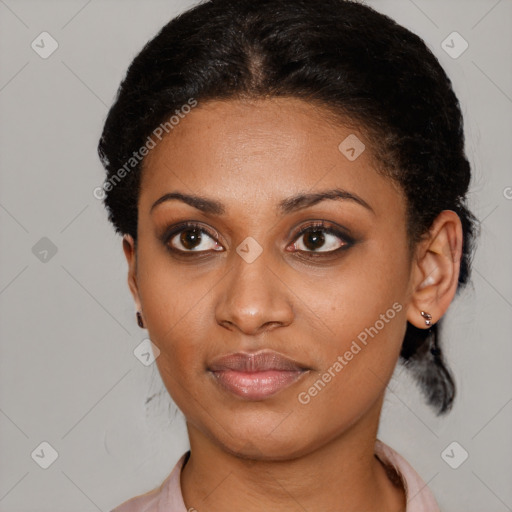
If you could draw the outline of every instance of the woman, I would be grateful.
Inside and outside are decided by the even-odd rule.
[[[123,235],[123,248],[128,264],[128,283],[135,302],[139,326],[149,331],[158,368],[169,394],[186,417],[190,446],[159,488],[125,502],[114,511],[248,511],[273,510],[414,512],[439,510],[431,491],[404,458],[376,437],[386,386],[399,359],[414,373],[428,401],[439,414],[450,410],[456,390],[439,345],[439,324],[459,288],[467,282],[475,220],[464,203],[470,180],[459,103],[441,66],[420,38],[367,6],[344,0],[209,0],[170,21],[132,62],[106,121],[98,150],[106,170],[105,203],[116,231]]]

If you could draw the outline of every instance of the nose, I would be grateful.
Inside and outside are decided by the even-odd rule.
[[[282,326],[286,326],[292,323],[294,314],[291,298],[292,294],[286,284],[279,278],[277,269],[273,270],[263,252],[253,263],[248,263],[236,254],[234,256],[231,270],[226,278],[222,280],[223,287],[220,291],[215,313],[218,324],[231,330],[237,329],[247,335],[255,335]]]

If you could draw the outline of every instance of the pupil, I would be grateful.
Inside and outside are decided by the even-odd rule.
[[[197,229],[190,229],[181,233],[180,237],[180,241],[184,247],[188,249],[192,249],[196,246],[200,244],[201,240],[201,232]]]
[[[317,248],[319,246],[315,246],[315,242],[317,245],[319,241],[322,242],[318,245],[323,245],[325,238],[320,230],[316,230],[318,231],[311,231],[305,234],[305,240],[304,244],[308,249],[313,250]],[[312,244],[310,244],[310,241],[312,241]]]

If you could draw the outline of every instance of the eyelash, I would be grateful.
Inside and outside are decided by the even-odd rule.
[[[297,250],[298,253],[303,253],[308,256],[301,256],[313,259],[320,257],[331,257],[349,248],[355,243],[354,239],[342,231],[335,228],[323,221],[317,221],[309,224],[299,231],[293,238],[293,245],[305,234],[310,232],[321,231],[335,236],[341,240],[343,244],[337,249],[329,251],[309,251]],[[163,235],[162,240],[167,249],[172,253],[187,257],[200,257],[205,253],[209,253],[213,250],[203,251],[184,251],[171,246],[170,243],[175,236],[187,230],[199,230],[200,233],[204,233],[214,240],[219,236],[212,232],[198,224],[191,222],[186,222],[173,227]]]

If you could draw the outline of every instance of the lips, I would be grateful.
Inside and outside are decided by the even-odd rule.
[[[229,354],[216,359],[207,367],[215,378],[215,382],[225,390],[239,397],[249,400],[262,400],[275,394],[288,387],[302,377],[310,369],[276,352],[267,350],[254,353],[247,353],[241,352]]]
[[[263,351],[255,353],[247,353],[241,352],[229,354],[214,360],[208,370],[215,371],[232,370],[242,372],[260,372],[272,370],[281,371],[298,371],[308,369],[304,366],[274,351]]]

